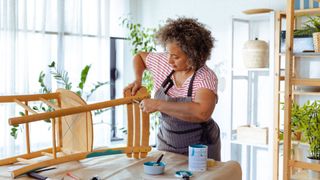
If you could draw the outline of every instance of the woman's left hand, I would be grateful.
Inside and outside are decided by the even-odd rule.
[[[142,111],[147,113],[151,113],[157,111],[158,109],[158,105],[159,107],[160,100],[150,99],[145,99],[141,101],[139,105]]]

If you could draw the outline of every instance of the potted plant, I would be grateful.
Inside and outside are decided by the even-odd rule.
[[[301,146],[297,148],[294,148],[294,152],[296,157],[301,160],[301,159],[305,159],[310,162],[315,163],[320,163],[320,99],[312,102],[308,101],[301,106],[293,102],[291,113],[291,126],[293,132],[301,132],[302,136],[301,141],[305,142],[309,145],[308,150],[309,151],[307,157],[299,156],[299,152],[303,153],[303,149],[306,147]],[[320,178],[320,173],[313,171],[309,171],[309,176]]]
[[[303,29],[295,31],[294,34],[295,35],[300,36],[298,35],[307,36],[311,36],[312,34],[313,39],[314,51],[316,52],[320,52],[320,16],[307,16],[307,21],[302,25],[304,25]]]
[[[320,160],[320,100],[317,100],[311,103],[310,101],[309,101],[299,108],[301,110],[299,110],[301,114],[300,119],[300,126],[303,136],[303,137],[310,146],[309,148],[310,154],[308,158],[311,159],[316,160]]]
[[[308,101],[302,105],[295,103],[292,104],[291,115],[291,128],[293,136],[297,134],[301,134],[301,138],[295,146],[294,144],[293,151],[294,159],[299,160],[306,161],[314,163],[320,163],[320,99],[312,102]],[[315,178],[320,178],[320,173],[318,172],[309,170],[309,176]],[[303,142],[302,144],[298,143]]]

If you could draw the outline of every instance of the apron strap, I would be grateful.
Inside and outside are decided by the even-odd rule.
[[[164,89],[166,85],[167,86],[168,83],[172,82],[173,84],[171,77],[175,71],[173,69],[171,72],[166,78],[163,82],[161,86],[162,86]]]
[[[174,84],[171,78],[171,77],[175,71],[173,69],[171,72],[166,78],[163,82],[161,86],[165,89],[164,93],[167,94],[168,91]]]
[[[165,89],[164,93],[167,94],[168,91],[174,84],[171,78],[171,77],[175,71],[173,69],[171,72],[166,78],[163,82],[161,86]],[[195,71],[190,81],[188,89],[187,97],[192,97],[193,88],[193,84],[196,74],[197,71]]]
[[[197,71],[195,71],[190,81],[189,85],[188,92],[187,96],[190,97],[192,97],[193,88],[193,84],[196,74]]]

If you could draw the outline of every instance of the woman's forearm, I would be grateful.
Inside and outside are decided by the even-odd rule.
[[[157,109],[161,112],[185,121],[198,123],[201,122],[205,122],[210,118],[213,111],[213,110],[214,109],[205,111],[206,108],[202,108],[200,103],[192,102],[169,102],[161,100],[159,100]]]

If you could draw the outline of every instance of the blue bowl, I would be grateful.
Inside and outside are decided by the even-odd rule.
[[[144,165],[144,173],[146,174],[155,175],[159,174],[163,174],[165,169],[166,163],[162,162],[158,163],[150,161],[151,162],[145,162]]]

